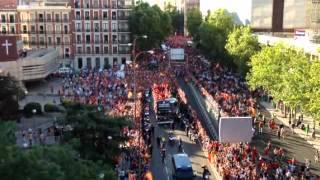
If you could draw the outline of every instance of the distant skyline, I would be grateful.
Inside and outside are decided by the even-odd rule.
[[[244,22],[247,18],[250,22],[251,20],[251,12],[252,0],[200,0],[200,8],[201,12],[205,15],[209,9],[210,10],[213,11],[219,8],[224,8],[231,12],[236,12],[238,15],[241,21]],[[155,4],[156,0],[143,0],[151,4]]]

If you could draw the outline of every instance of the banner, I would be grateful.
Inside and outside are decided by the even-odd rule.
[[[253,136],[254,132],[252,125],[252,118],[250,117],[221,117],[219,123],[219,141],[222,143],[233,143],[246,142],[250,142]]]

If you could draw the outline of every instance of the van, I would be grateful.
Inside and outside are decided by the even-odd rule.
[[[173,179],[178,180],[193,180],[195,176],[193,172],[192,165],[190,160],[187,154],[183,153],[181,153],[173,155],[172,159],[173,167]]]

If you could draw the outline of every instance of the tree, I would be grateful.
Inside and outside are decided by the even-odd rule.
[[[19,111],[19,106],[18,102],[19,94],[22,94],[21,88],[19,87],[18,83],[13,77],[7,76],[0,76],[0,120],[8,120],[17,119],[18,109]]]
[[[228,55],[225,49],[225,48],[227,37],[229,33],[235,26],[232,15],[227,10],[223,9],[219,9],[214,12],[215,13],[211,13],[206,17],[206,21],[203,22],[200,27],[199,32],[200,42],[200,46],[204,51],[207,54],[212,58],[217,59],[222,59],[226,60],[228,59]]]
[[[194,8],[189,11],[188,10],[187,17],[187,27],[188,31],[193,38],[194,40],[198,41],[199,39],[199,28],[202,22],[202,15],[200,10],[195,8]]]
[[[183,33],[184,29],[184,15],[181,11],[177,10],[178,9],[170,4],[169,5],[165,7],[165,12],[166,12],[170,15],[171,21],[171,25],[173,29],[171,29],[175,32],[179,33]]]
[[[66,142],[76,142],[74,147],[79,151],[81,157],[85,159],[96,161],[102,160],[104,163],[112,165],[116,157],[118,157],[121,152],[119,146],[122,143],[127,139],[120,135],[123,127],[130,125],[130,124],[125,117],[106,117],[102,112],[98,112],[94,106],[90,107],[78,104],[66,106],[67,112],[66,119],[62,122],[64,126],[65,125],[70,125],[74,129],[63,137]]]
[[[237,66],[239,72],[243,75],[245,75],[248,71],[248,64],[251,57],[253,55],[260,49],[257,37],[253,35],[252,35],[251,31],[249,27],[239,27],[235,29],[228,35],[228,37],[227,42],[225,47],[229,54],[233,57],[233,61]]]
[[[133,8],[129,17],[129,24],[130,30],[133,35],[147,35],[149,39],[141,39],[137,42],[137,46],[141,49],[145,50],[154,47],[158,47],[163,40],[171,33],[172,29],[171,23],[171,19],[168,13],[163,12],[158,6],[151,6],[147,3],[139,2],[138,5]]]
[[[44,180],[72,180],[70,179],[85,180],[89,179],[96,180],[100,179],[100,173],[105,175],[103,179],[108,180],[116,180],[117,178],[111,167],[106,165],[88,160],[84,160],[79,157],[78,152],[74,150],[69,146],[62,146],[58,145],[48,146],[36,146],[31,149],[24,150],[16,146],[15,131],[15,124],[12,122],[0,122],[0,174],[1,180],[23,180],[27,179],[31,180],[35,180],[39,179]]]

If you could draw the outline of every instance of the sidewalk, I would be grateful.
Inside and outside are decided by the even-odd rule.
[[[309,124],[310,130],[309,134],[307,136],[305,131],[300,128],[296,128],[294,129],[295,135],[296,135],[302,138],[316,149],[320,150],[320,129],[319,124],[320,123],[316,122],[315,130],[316,128],[316,137],[315,139],[311,137],[311,135],[313,131],[313,121],[311,117],[305,116],[303,118],[302,124],[306,125],[305,126],[306,128],[307,124]],[[272,116],[272,114],[276,115],[276,119],[281,122],[286,126],[290,128],[291,131],[292,129],[289,123],[289,118],[284,118],[284,114],[282,114],[280,110],[275,109],[272,104],[264,101],[260,101],[260,103]],[[288,132],[286,133],[290,133],[292,132]],[[299,113],[297,116],[300,115]]]

